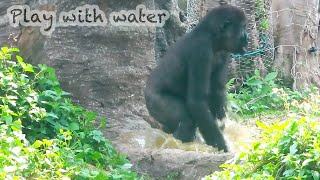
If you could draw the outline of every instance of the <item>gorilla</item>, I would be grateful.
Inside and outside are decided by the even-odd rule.
[[[193,30],[177,41],[173,47],[169,48],[158,64],[152,72],[147,80],[144,94],[147,108],[150,115],[162,125],[162,129],[167,133],[172,133],[175,138],[179,139],[183,142],[189,142],[194,140],[197,127],[208,145],[214,146],[221,150],[228,151],[224,137],[218,126],[218,119],[225,118],[224,102],[225,104],[225,89],[227,62],[231,54],[243,54],[248,43],[246,31],[247,21],[246,17],[243,11],[236,7],[229,5],[224,5],[213,9],[193,28]]]

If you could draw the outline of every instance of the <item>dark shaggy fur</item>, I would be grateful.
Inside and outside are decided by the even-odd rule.
[[[225,98],[224,89],[226,77],[226,68],[230,53],[244,53],[244,49],[247,45],[246,26],[246,18],[242,10],[232,6],[226,5],[212,9],[192,31],[183,37],[172,47],[168,50],[157,66],[152,72],[146,83],[145,94],[146,106],[151,116],[161,123],[165,132],[169,133],[173,133],[175,137],[185,142],[189,142],[194,139],[196,128],[198,127],[207,144],[215,146],[227,152],[227,147],[223,135],[217,125],[217,119],[222,119],[225,115],[224,106]]]

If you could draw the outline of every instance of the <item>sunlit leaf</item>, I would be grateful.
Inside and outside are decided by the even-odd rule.
[[[255,79],[251,79],[253,80],[248,80],[246,83],[247,85],[252,86],[258,86],[262,85],[263,82],[261,80]]]
[[[290,146],[290,154],[293,155],[299,150],[297,148],[298,144],[294,143],[294,144]]]
[[[273,80],[277,77],[278,73],[276,72],[272,72],[268,74],[267,74],[265,78],[264,77],[264,81],[268,81]]]
[[[69,129],[73,131],[76,131],[80,129],[79,124],[75,122],[74,122],[69,125]]]

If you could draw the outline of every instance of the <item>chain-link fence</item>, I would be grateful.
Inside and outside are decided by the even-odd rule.
[[[314,0],[304,0],[274,1],[272,5],[272,0],[187,0],[187,14],[188,30],[192,29],[205,14],[209,10],[222,4],[227,3],[238,7],[244,10],[248,19],[248,29],[249,43],[248,52],[243,55],[234,55],[230,63],[230,73],[233,77],[242,78],[247,74],[259,69],[263,72],[267,72],[274,68],[282,70],[294,79],[298,78],[302,71],[309,71],[310,76],[315,75],[316,76],[320,75],[319,70],[319,63],[317,54],[318,49],[316,44],[318,32],[318,2]]]
[[[247,0],[239,0],[234,2],[231,2],[231,4],[243,9],[246,14],[248,18],[248,31],[249,41],[248,52],[243,55],[234,55],[231,61],[230,66],[230,71],[238,77],[253,71],[258,67],[261,69],[268,69],[272,65],[273,61],[274,53],[272,31],[271,19],[270,10],[271,0],[264,1],[262,0],[253,0],[253,3]],[[205,14],[209,10],[217,5],[217,1],[193,0],[188,0],[187,16],[188,22],[188,30],[192,29]],[[223,4],[228,3],[225,1],[220,1],[219,4]]]
[[[254,71],[255,69],[259,69],[265,72],[269,70],[273,63],[274,55],[273,29],[270,11],[271,9],[271,0],[235,0],[234,5],[244,10],[248,18],[248,35],[249,39],[248,52],[243,55],[235,55],[233,60],[235,64],[232,65],[237,69],[233,69],[237,74],[240,73],[242,74]]]

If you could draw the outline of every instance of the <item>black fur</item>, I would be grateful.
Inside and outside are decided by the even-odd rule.
[[[225,94],[226,68],[230,53],[244,53],[244,49],[247,45],[246,26],[246,18],[242,10],[229,5],[225,5],[212,9],[192,31],[183,37],[172,47],[168,50],[157,66],[152,72],[146,83],[145,94],[146,105],[150,115],[162,124],[164,132],[173,133],[175,137],[185,142],[189,142],[194,140],[196,128],[198,127],[207,144],[214,146],[227,152],[227,147],[223,135],[217,125],[217,119],[221,119],[225,117],[224,105],[225,101]]]

